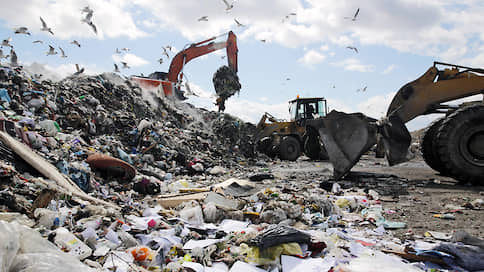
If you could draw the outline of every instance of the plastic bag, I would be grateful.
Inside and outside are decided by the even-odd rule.
[[[264,249],[259,248],[254,246],[250,247],[244,244],[240,246],[240,253],[247,256],[245,260],[249,263],[260,265],[264,265],[273,263],[279,259],[281,255],[302,255],[302,250],[298,243],[294,242],[290,243],[281,244]]]
[[[255,245],[262,249],[285,243],[295,242],[310,244],[310,235],[296,229],[282,225],[277,225],[279,226],[270,227],[250,241],[250,244]]]
[[[45,239],[36,231],[16,223],[9,223],[4,221],[0,221],[0,239],[3,243],[0,243],[0,265],[1,271],[10,272],[62,272],[66,271],[73,272],[93,272],[95,271],[82,263],[75,257],[63,252],[53,244]]]

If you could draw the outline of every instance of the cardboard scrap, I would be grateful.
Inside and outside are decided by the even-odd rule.
[[[183,194],[169,195],[159,196],[158,204],[165,208],[173,208],[184,202],[188,201],[197,200],[203,200],[207,197],[208,193],[206,192],[200,192],[202,193]]]

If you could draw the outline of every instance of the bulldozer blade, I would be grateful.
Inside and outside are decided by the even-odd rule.
[[[332,110],[326,117],[320,119],[312,120],[307,124],[318,130],[324,145],[328,153],[329,159],[333,166],[333,175],[335,179],[339,179],[346,175],[364,153],[368,151],[372,146],[376,144],[377,138],[377,132],[376,119],[370,118],[361,113],[353,113],[349,114]]]
[[[411,143],[411,136],[403,121],[396,115],[390,115],[387,120],[387,121],[382,124],[381,133],[382,138],[385,148],[385,153],[390,166],[407,161],[409,160],[408,149]]]

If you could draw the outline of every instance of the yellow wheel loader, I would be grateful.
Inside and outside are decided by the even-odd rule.
[[[339,179],[346,175],[363,154],[369,150],[378,140],[382,139],[386,157],[391,166],[408,160],[408,151],[411,141],[411,135],[404,124],[418,116],[434,113],[441,113],[446,115],[435,122],[428,128],[421,144],[424,159],[429,166],[444,175],[452,177],[461,182],[469,182],[484,185],[484,102],[482,98],[477,101],[465,103],[458,106],[452,106],[443,104],[454,100],[479,94],[484,94],[484,69],[474,68],[439,62],[433,64],[421,77],[403,86],[394,97],[388,109],[386,117],[378,121],[358,113],[349,114],[333,111],[324,118],[316,120],[307,120],[306,126],[318,131],[334,169],[334,178]],[[441,66],[448,67],[439,70]]]
[[[306,156],[312,159],[328,159],[324,146],[321,142],[317,130],[312,131],[312,127],[307,131],[306,122],[309,120],[317,120],[326,116],[327,110],[327,102],[323,97],[311,98],[298,98],[289,102],[289,112],[291,117],[290,121],[279,120],[267,112],[263,115],[256,128],[256,132],[254,136],[254,141],[257,146],[257,150],[273,158],[277,156],[281,159],[294,161],[304,152]]]

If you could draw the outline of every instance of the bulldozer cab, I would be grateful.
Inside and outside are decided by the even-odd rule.
[[[320,118],[326,116],[327,112],[327,102],[325,98],[320,97],[318,98],[298,98],[289,102],[289,110],[291,121],[297,121],[299,122],[304,120],[311,119]]]

